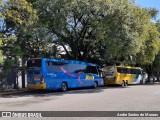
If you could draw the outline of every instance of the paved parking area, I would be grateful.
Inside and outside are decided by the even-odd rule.
[[[149,85],[139,85],[129,86],[124,88],[115,86],[111,87],[106,86],[95,89],[86,89],[74,90],[70,90],[64,93],[65,92],[50,91],[32,92],[17,94],[1,96],[0,99],[0,111],[160,111],[160,84],[151,84]],[[116,118],[109,118],[112,119],[118,119]],[[91,118],[85,118],[88,119],[93,119]],[[78,119],[82,119],[80,118],[75,118]],[[100,119],[104,119],[106,118],[102,118]],[[156,119],[158,118],[154,118],[152,119]],[[151,118],[146,118],[149,119]]]

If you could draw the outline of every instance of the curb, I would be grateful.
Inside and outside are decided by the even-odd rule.
[[[28,90],[23,90],[25,91],[8,91],[0,92],[0,95],[9,95],[22,93],[28,92]]]

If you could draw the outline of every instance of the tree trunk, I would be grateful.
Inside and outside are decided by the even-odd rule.
[[[148,76],[147,82],[149,83],[150,81],[151,75],[149,73]]]
[[[153,77],[153,84],[155,81],[155,77]]]
[[[18,89],[18,68],[16,67],[17,68],[13,68],[14,74],[14,78],[13,76],[14,82],[14,89]]]
[[[160,82],[159,76],[159,72],[157,75],[157,82]]]
[[[22,88],[25,88],[25,60],[22,56]]]

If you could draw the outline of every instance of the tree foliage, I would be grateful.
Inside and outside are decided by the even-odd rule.
[[[4,43],[3,50],[5,55],[11,59],[19,59],[15,57],[21,57],[24,55],[28,54],[30,50],[28,46],[29,46],[30,41],[28,33],[32,26],[38,18],[36,15],[36,10],[32,9],[32,5],[25,0],[11,0],[7,2],[6,3],[4,7],[3,14],[5,23],[5,27],[6,27],[3,31],[4,35],[5,33],[3,43]]]
[[[157,40],[158,34],[157,29],[151,21],[151,19],[155,17],[157,13],[157,10],[153,8],[141,8],[134,5],[134,1],[122,0],[119,1],[115,0],[48,0],[50,1],[42,0],[11,0],[5,4],[3,14],[5,18],[6,29],[5,30],[4,49],[6,55],[15,57],[18,56],[22,57],[26,55],[26,58],[31,57],[55,57],[60,55],[62,59],[72,59],[93,62],[102,64],[107,62],[110,63],[123,62],[127,64],[134,63],[145,64],[149,64],[153,62],[159,50],[159,41]],[[57,47],[62,46],[65,52],[65,54],[61,52]],[[131,55],[133,58],[132,62],[130,59]]]
[[[133,2],[128,2],[128,0],[123,0],[119,1],[113,0],[86,0],[82,1],[78,0],[65,0],[61,1],[57,0],[52,0],[48,1],[42,0],[32,1],[34,0],[27,0],[32,3],[34,7],[37,11],[40,23],[43,24],[46,30],[56,37],[52,38],[60,45],[65,49],[66,54],[65,58],[72,59],[88,61],[95,60],[100,62],[113,61],[121,61],[128,60],[128,56],[135,56],[142,51],[143,46],[149,38],[147,38],[148,34],[153,34],[148,30],[152,27],[147,26],[151,24],[150,19],[150,11],[154,11],[153,9],[147,10],[134,6]],[[153,48],[156,52],[157,47],[155,46],[156,42],[152,42],[155,43]],[[155,39],[156,35],[149,39]],[[67,50],[66,46],[70,47]]]
[[[3,56],[1,48],[0,50],[0,64],[2,64],[3,60]],[[0,35],[0,49],[2,45],[2,35]]]
[[[51,0],[49,3],[43,0],[41,1],[35,2],[34,4],[38,10],[39,18],[41,18],[40,21],[42,23],[47,27],[47,30],[55,36],[53,39],[58,42],[57,43],[63,47],[69,59],[86,60],[92,53],[97,51],[94,51],[93,50],[93,48],[95,48],[94,50],[96,50],[96,46],[94,45],[99,43],[99,41],[97,38],[98,33],[101,31],[99,27],[101,21],[99,21],[101,17],[100,12],[103,10],[101,5],[103,5],[101,1],[97,1],[95,0],[91,1],[87,0],[83,1],[75,0],[77,1],[67,0],[62,1],[56,0]],[[106,9],[106,13],[108,11],[109,7],[108,5],[104,5],[104,7],[102,7]],[[66,48],[66,46],[69,46],[69,49]]]
[[[159,12],[156,8],[144,8],[144,10],[148,12],[148,13],[152,19],[156,19],[157,16]]]
[[[160,50],[159,50],[157,55],[156,55],[154,60],[151,64],[146,67],[151,69],[146,69],[149,71],[146,71],[152,75],[150,76],[156,76],[158,81],[160,80],[159,78],[160,74]],[[157,30],[158,28],[159,35],[160,37],[160,21],[157,21],[156,24]],[[159,40],[160,40],[158,36],[158,42],[160,42]],[[160,43],[159,45],[158,48],[160,45]]]
[[[3,60],[3,56],[1,46],[2,48],[2,42],[3,36],[2,35],[4,34],[0,33],[0,64],[2,64]],[[1,10],[3,5],[2,2],[2,0],[0,0],[0,22],[1,22],[2,16]],[[1,28],[2,24],[1,26],[2,23],[0,23],[0,30],[1,32]]]
[[[148,30],[145,32],[147,33],[145,37],[146,40],[143,42],[143,46],[142,46],[140,51],[137,55],[136,57],[137,61],[137,63],[145,64],[149,64],[153,62],[155,58],[155,57],[158,53],[159,49],[160,51],[159,45],[160,47],[160,41],[158,40],[158,36],[159,34],[156,27],[154,26],[156,25],[150,24],[152,25],[148,25]]]

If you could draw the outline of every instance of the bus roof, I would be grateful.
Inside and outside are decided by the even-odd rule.
[[[67,63],[80,64],[92,66],[94,66],[101,67],[99,65],[91,63],[84,62],[80,61],[72,60],[60,60],[49,58],[33,58],[29,60],[40,59],[44,59],[42,60],[47,61],[60,62]]]
[[[143,69],[141,67],[137,67],[127,66],[115,66],[118,67],[128,68],[135,69]]]
[[[137,67],[127,66],[106,66],[103,68],[114,67],[120,67],[125,68],[138,69],[143,69],[141,67]]]

